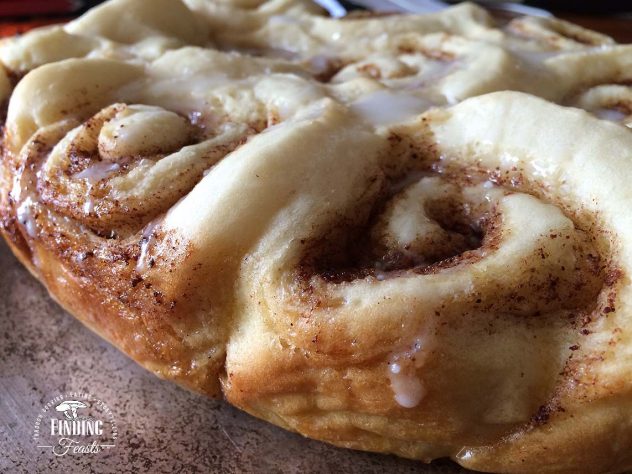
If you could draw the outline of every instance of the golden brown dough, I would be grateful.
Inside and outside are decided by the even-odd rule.
[[[485,11],[468,3],[438,14],[332,20],[305,2],[161,0],[162,8],[147,8],[148,2],[113,0],[66,26],[46,28],[0,44],[0,56],[5,72],[0,91],[8,101],[0,176],[0,215],[3,234],[17,256],[67,310],[155,374],[211,396],[222,396],[245,411],[290,430],[340,446],[389,453],[425,461],[448,456],[468,468],[496,472],[619,472],[632,467],[632,225],[628,187],[632,179],[632,135],[629,130],[632,47],[558,20],[519,19],[499,28]]]

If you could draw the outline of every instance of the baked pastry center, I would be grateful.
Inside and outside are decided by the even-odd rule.
[[[271,423],[341,446],[395,454],[426,461],[447,456],[470,468],[503,472],[611,472],[632,467],[632,335],[629,276],[632,266],[628,186],[632,178],[631,92],[631,47],[614,43],[610,38],[555,19],[520,18],[500,27],[483,9],[467,3],[436,14],[330,19],[310,3],[289,1],[245,2],[111,0],[67,25],[44,28],[0,43],[0,93],[7,103],[0,182],[0,212],[3,234],[17,256],[69,312],[153,372],[206,395],[218,396]]]

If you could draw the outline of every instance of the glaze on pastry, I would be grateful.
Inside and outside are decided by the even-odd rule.
[[[614,43],[610,38],[555,19],[519,18],[500,28],[485,11],[468,3],[437,14],[329,19],[309,2],[135,1],[113,0],[64,26],[49,27],[0,43],[0,93],[7,103],[0,182],[0,209],[3,234],[17,256],[69,312],[155,374],[207,395],[220,396],[257,417],[310,437],[345,447],[395,454],[425,461],[448,456],[468,468],[494,472],[617,472],[632,468],[632,221],[628,188],[632,178],[632,91],[632,47]]]

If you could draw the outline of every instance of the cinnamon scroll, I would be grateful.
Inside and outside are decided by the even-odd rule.
[[[502,472],[611,472],[632,467],[630,316],[629,274],[632,269],[628,185],[632,179],[629,80],[630,48],[603,36],[556,20],[519,19],[501,27],[479,7],[465,4],[435,15],[330,19],[311,4],[282,0],[264,3],[161,0],[158,8],[129,0],[113,0],[70,25],[46,29],[0,45],[3,68],[0,90],[8,100],[0,173],[0,224],[12,250],[68,311],[154,373],[210,396],[224,396],[230,403],[277,425],[332,444],[425,460],[448,456],[469,468]],[[127,7],[131,13],[119,29],[117,19]]]

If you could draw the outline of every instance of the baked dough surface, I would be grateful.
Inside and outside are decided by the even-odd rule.
[[[44,28],[0,43],[0,95],[7,105],[0,176],[0,215],[3,234],[17,256],[68,311],[152,372],[199,392],[224,398],[251,414],[307,436],[344,447],[390,453],[426,461],[447,456],[469,468],[495,472],[617,472],[632,468],[632,197],[632,57],[632,47],[556,19],[521,18],[499,26],[483,9],[467,3],[433,15],[362,16],[337,21],[301,1],[111,0],[69,24]]]

